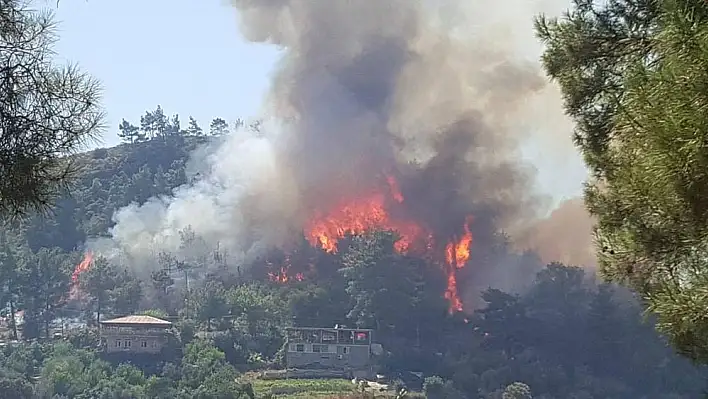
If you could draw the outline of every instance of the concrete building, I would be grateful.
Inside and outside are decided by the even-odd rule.
[[[300,327],[300,328],[287,328],[286,364],[288,368],[311,369],[333,369],[360,374],[356,371],[370,372],[372,365],[372,330],[364,329],[330,328],[316,328]]]
[[[101,321],[100,332],[104,348],[107,353],[124,353],[147,354],[156,354],[160,353],[168,341],[168,337],[169,331],[172,326],[171,322],[150,316],[139,315],[137,316],[127,316],[109,320]]]

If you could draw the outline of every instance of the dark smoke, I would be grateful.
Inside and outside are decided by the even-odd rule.
[[[208,242],[218,242],[239,259],[255,255],[269,246],[282,244],[293,231],[301,230],[315,210],[326,210],[342,200],[380,189],[384,172],[397,176],[407,201],[401,212],[443,236],[458,233],[467,215],[474,215],[475,246],[485,245],[499,229],[517,230],[536,220],[547,200],[535,191],[535,169],[521,159],[520,144],[533,138],[532,133],[558,138],[559,127],[567,142],[570,134],[559,116],[535,115],[533,110],[558,101],[555,91],[550,89],[537,63],[517,54],[519,43],[510,32],[529,24],[533,15],[541,10],[519,0],[498,7],[511,7],[514,12],[458,1],[372,0],[230,0],[239,13],[242,32],[249,41],[276,45],[283,50],[270,92],[263,135],[256,137],[238,131],[208,156],[194,160],[201,177],[195,184],[178,189],[172,198],[152,200],[145,204],[131,206],[117,212],[112,244],[135,259],[163,250],[180,252],[177,231],[189,225]],[[530,29],[520,35],[531,36]]]
[[[533,216],[537,208],[532,190],[533,175],[518,159],[517,147],[521,133],[504,126],[503,119],[512,116],[523,102],[543,89],[545,82],[531,63],[513,59],[495,49],[477,45],[482,37],[454,38],[451,33],[434,26],[425,3],[407,0],[377,1],[269,1],[233,0],[232,4],[240,11],[242,28],[247,38],[280,46],[285,50],[271,91],[272,116],[288,121],[285,138],[278,143],[279,158],[299,189],[304,210],[322,208],[343,196],[354,197],[378,184],[382,171],[408,172],[402,187],[410,189],[418,217],[427,215],[443,229],[459,225],[472,210],[479,221],[490,220],[500,224]],[[420,164],[414,169],[407,164],[412,159]]]

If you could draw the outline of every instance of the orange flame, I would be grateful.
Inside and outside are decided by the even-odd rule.
[[[70,298],[75,299],[79,294],[79,281],[80,275],[89,270],[93,262],[93,254],[91,251],[87,251],[84,256],[82,260],[75,268],[72,274],[71,279]]]
[[[288,272],[289,267],[282,267],[277,273],[271,272],[268,273],[269,280],[274,282],[281,283],[286,283],[292,279],[296,281],[303,281],[304,277],[303,273],[298,272],[291,278]]]
[[[472,242],[472,235],[469,228],[469,221],[465,223],[464,228],[465,233],[457,243],[452,242],[447,244],[446,249],[446,261],[449,265],[453,265],[458,269],[463,268],[469,259],[470,253],[470,246]]]
[[[337,242],[348,234],[361,234],[372,228],[379,228],[397,231],[400,236],[394,247],[400,252],[405,252],[421,235],[422,229],[414,223],[392,220],[386,210],[386,198],[380,194],[375,194],[367,198],[343,203],[327,214],[319,214],[309,222],[305,229],[306,237],[311,244],[317,246],[330,253],[335,253]]]
[[[401,203],[405,200],[398,186],[397,182],[393,176],[387,174],[386,177],[387,182],[389,186],[391,193],[391,194],[396,202]]]
[[[457,284],[457,269],[463,268],[469,259],[470,253],[470,246],[472,242],[472,235],[469,226],[470,221],[469,217],[464,226],[464,235],[456,242],[451,242],[447,244],[445,251],[448,279],[447,288],[445,293],[445,297],[449,302],[449,314],[463,310],[463,305],[458,293]]]
[[[373,228],[397,231],[400,238],[395,244],[395,248],[399,253],[406,252],[413,248],[423,248],[427,251],[433,250],[433,236],[415,222],[405,221],[392,218],[387,210],[389,205],[395,205],[388,201],[386,195],[381,193],[375,193],[366,197],[342,202],[325,213],[319,212],[309,221],[304,230],[307,239],[313,246],[317,246],[330,253],[335,253],[337,249],[337,242],[348,234],[357,235]],[[457,270],[463,268],[469,259],[472,240],[468,219],[465,224],[463,236],[446,245],[444,255],[445,263],[443,268],[447,276],[447,287],[444,294],[450,305],[449,313],[463,311],[463,304],[458,295],[457,280]],[[388,184],[388,194],[397,203],[403,203],[404,199],[397,182],[393,176],[386,174],[385,177]],[[275,281],[282,279],[283,273],[270,278]]]
[[[449,302],[449,313],[452,314],[455,312],[459,312],[463,310],[463,305],[461,300],[458,295],[456,274],[454,270],[447,270],[448,278],[447,287],[444,296]]]
[[[277,272],[269,272],[268,277],[270,281],[280,283],[286,283],[293,280],[298,281],[304,281],[304,274],[300,272],[291,277],[290,269],[291,265],[291,260],[289,256],[287,256],[284,263]],[[268,266],[272,267],[272,263],[268,262]]]

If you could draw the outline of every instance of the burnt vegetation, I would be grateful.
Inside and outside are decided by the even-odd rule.
[[[174,398],[236,398],[271,394],[250,379],[250,372],[283,367],[284,327],[349,325],[376,329],[375,340],[383,345],[386,354],[378,359],[383,373],[412,391],[418,389],[431,398],[697,398],[704,388],[706,372],[673,353],[642,315],[642,307],[629,292],[614,286],[594,283],[592,274],[571,265],[540,265],[532,253],[517,254],[502,235],[493,246],[502,267],[530,267],[528,285],[512,293],[493,288],[483,289],[474,309],[449,314],[449,303],[444,296],[447,281],[439,266],[428,258],[396,252],[394,233],[375,231],[341,240],[336,254],[311,245],[303,235],[292,240],[301,244],[288,251],[273,250],[249,263],[234,263],[214,245],[210,258],[182,260],[166,255],[156,256],[157,268],[149,273],[134,268],[129,259],[118,260],[96,255],[90,267],[72,283],[72,275],[85,253],[79,245],[110,230],[113,211],[133,202],[168,193],[188,181],[184,168],[191,151],[215,137],[207,132],[178,128],[165,117],[168,133],[76,156],[83,167],[72,196],[61,199],[53,217],[35,217],[2,230],[2,290],[8,339],[16,335],[20,342],[1,349],[0,381],[17,398],[69,397]],[[143,313],[169,318],[177,328],[172,351],[155,363],[118,365],[101,360],[94,329],[97,318]],[[65,330],[63,342],[53,340],[59,316],[87,324]],[[199,240],[191,231],[181,232],[186,245]],[[23,311],[22,320],[13,320],[9,312]],[[409,372],[422,372],[425,381],[411,378]],[[475,268],[473,255],[466,268]]]

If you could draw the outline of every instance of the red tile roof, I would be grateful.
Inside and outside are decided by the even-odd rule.
[[[132,315],[108,320],[101,321],[101,324],[127,324],[142,325],[163,326],[167,327],[172,325],[171,322],[150,316],[144,315]]]

